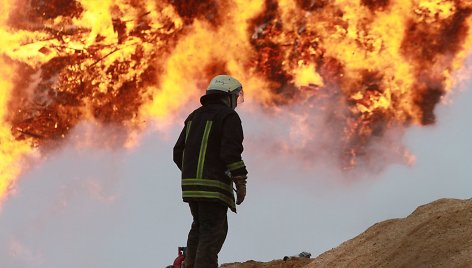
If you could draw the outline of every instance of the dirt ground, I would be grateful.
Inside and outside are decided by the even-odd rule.
[[[441,199],[429,204],[418,207],[412,214],[405,218],[388,220],[375,224],[363,233],[331,250],[324,253],[314,259],[301,259],[286,261],[278,260],[266,263],[252,261],[222,265],[227,268],[292,267],[318,268],[323,267],[449,267],[472,267],[472,200]]]
[[[276,260],[269,262],[264,263],[260,262],[253,261],[249,261],[242,263],[237,263],[225,264],[221,265],[221,267],[228,268],[263,268],[261,267],[268,268],[297,268],[304,267],[309,264],[313,261],[313,259],[303,258],[296,258],[298,259],[293,259],[285,261],[281,260]]]

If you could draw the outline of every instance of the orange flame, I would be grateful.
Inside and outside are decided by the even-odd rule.
[[[143,120],[150,117],[170,120],[179,109],[199,95],[211,76],[221,73],[231,73],[242,81],[250,98],[264,107],[289,110],[295,106],[308,107],[300,112],[304,122],[309,121],[313,105],[329,114],[327,122],[337,126],[330,131],[337,140],[343,166],[351,167],[369,153],[369,145],[375,137],[381,137],[392,127],[431,124],[435,122],[434,107],[454,85],[453,73],[462,66],[472,44],[471,25],[472,2],[462,0],[426,0],[382,1],[312,0],[206,1],[101,0],[48,0],[42,1],[2,0],[0,26],[1,47],[0,72],[2,93],[0,97],[0,155],[0,198],[5,197],[20,172],[19,160],[33,150],[59,143],[80,121],[87,120],[103,124],[113,124],[133,129],[140,128]],[[414,159],[405,150],[405,159]],[[309,125],[304,131],[310,133]]]

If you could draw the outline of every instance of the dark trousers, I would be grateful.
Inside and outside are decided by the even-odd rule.
[[[227,214],[228,207],[216,202],[189,202],[190,209],[193,217],[193,222],[188,237],[185,264],[185,268],[218,268],[218,254],[220,251],[226,238],[228,229]]]

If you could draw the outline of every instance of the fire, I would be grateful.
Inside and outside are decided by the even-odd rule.
[[[386,134],[390,128],[434,124],[434,107],[454,85],[454,72],[461,68],[472,44],[472,34],[470,34],[472,3],[464,0],[411,0],[395,1],[299,0],[219,1],[87,0],[1,1],[0,35],[4,43],[0,48],[1,103],[0,152],[0,197],[5,197],[21,170],[18,163],[29,152],[59,144],[78,123],[85,120],[121,126],[126,129],[139,129],[146,118],[169,120],[186,104],[200,94],[211,76],[227,72],[241,79],[250,98],[267,109],[275,108],[292,112],[294,107],[308,107],[297,111],[297,117],[309,121],[314,106],[328,114],[326,123],[337,126],[328,131],[336,140],[342,166],[351,168],[369,154],[369,147],[373,140]],[[405,150],[400,150],[406,160],[415,158]],[[310,133],[309,127],[305,126],[306,133]]]
[[[3,200],[9,190],[10,191],[14,185],[14,179],[17,177],[21,170],[17,159],[23,154],[29,150],[28,144],[20,142],[15,142],[9,127],[3,121],[0,125],[0,173],[0,204]],[[0,80],[0,86],[4,92],[0,96],[0,118],[4,118],[7,113],[7,106],[9,94],[13,84],[6,80]],[[4,69],[4,63],[0,59],[1,73],[4,74],[14,75],[10,72],[16,71],[13,69]]]

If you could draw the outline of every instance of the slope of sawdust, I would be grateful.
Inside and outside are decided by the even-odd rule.
[[[418,207],[411,215],[402,219],[394,219],[381,222],[374,225],[358,236],[343,243],[339,246],[322,254],[315,259],[303,259],[284,261],[280,260],[264,263],[252,261],[240,263],[225,264],[221,267],[230,268],[288,268],[303,267],[308,268],[331,267],[444,267],[472,267],[472,200],[441,199],[432,203]]]
[[[432,203],[418,207],[412,214],[405,218],[384,221],[374,225],[358,236],[319,256],[310,264],[306,266],[314,268],[323,267],[472,267],[472,200],[441,199]]]

